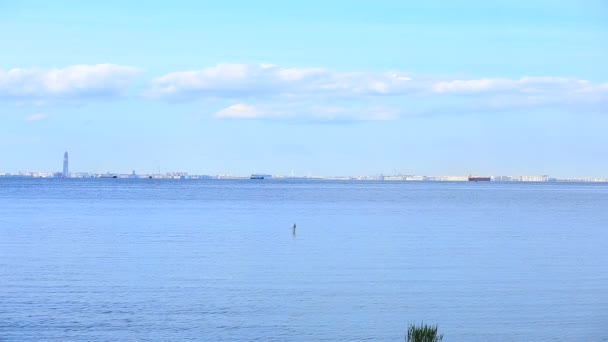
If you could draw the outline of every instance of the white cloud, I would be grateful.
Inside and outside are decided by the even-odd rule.
[[[549,95],[561,92],[574,93],[586,93],[600,90],[601,86],[594,86],[590,81],[571,78],[553,77],[524,77],[517,80],[505,79],[483,79],[461,80],[444,81],[436,82],[432,87],[433,93],[448,94],[478,94],[486,92],[520,94],[540,94]]]
[[[236,104],[228,107],[217,112],[215,116],[219,118],[258,118],[266,116],[263,112],[258,111],[255,107],[243,104]]]
[[[284,68],[269,64],[252,65],[246,64],[220,64],[216,66],[194,71],[185,71],[169,73],[154,80],[151,87],[147,93],[150,97],[172,100],[211,99],[224,98],[235,98],[281,96],[336,96],[343,97],[405,93],[413,91],[410,77],[393,73],[380,74],[370,73],[357,73],[337,72],[319,68]]]
[[[580,112],[588,110],[604,110],[608,102],[608,93],[606,83],[594,84],[587,80],[558,77],[523,77],[519,79],[479,79],[444,81],[436,82],[432,87],[430,98],[442,99],[442,96],[460,97],[467,101],[470,107],[474,107],[479,111],[488,111],[514,109],[529,109],[549,107]]]
[[[48,115],[43,113],[37,113],[32,115],[26,118],[26,121],[31,122],[35,122],[44,120],[48,118]]]
[[[297,105],[279,105],[275,104],[269,105],[248,105],[240,103],[223,109],[215,113],[215,117],[225,119],[287,119],[305,121],[346,121],[391,120],[398,118],[398,113],[394,109],[377,107],[353,108],[337,106],[330,106],[308,105],[301,104]]]
[[[572,110],[608,108],[608,83],[596,83],[582,79],[559,77],[486,78],[456,79],[416,76],[398,71],[376,72],[347,72],[314,67],[283,67],[271,64],[235,64],[223,63],[203,69],[171,72],[153,79],[144,94],[149,98],[171,101],[214,101],[226,107],[215,113],[215,117],[244,119],[261,118],[311,120],[385,120],[397,118],[404,113],[472,112],[537,108],[552,106]],[[0,70],[0,99],[9,99],[18,104],[48,104],[58,100],[76,101],[93,97],[115,98],[126,94],[140,70],[134,67],[111,64],[69,66],[61,69],[31,69],[17,68],[6,71]]]
[[[510,80],[500,79],[479,79],[475,80],[464,80],[440,81],[434,84],[431,89],[433,92],[443,94],[452,94],[477,93],[487,91],[493,91],[513,89],[515,86],[514,82]]]
[[[262,87],[268,87],[268,82],[277,81],[270,78],[271,71],[277,68],[270,65],[264,65],[256,66],[241,64],[219,64],[217,66],[195,71],[173,72],[160,77],[154,80],[152,88],[148,92],[149,96],[170,99],[178,99],[203,97],[207,98],[220,97],[246,96],[249,94],[255,94],[263,91]]]
[[[496,111],[508,109],[539,108],[545,106],[556,106],[566,109],[576,109],[605,106],[608,99],[608,87],[606,83],[598,84],[585,80],[560,77],[523,77],[518,79],[498,78],[461,79],[442,79],[427,77],[417,77],[396,71],[384,72],[347,72],[318,68],[286,68],[270,64],[220,64],[201,70],[173,72],[155,79],[147,92],[150,97],[167,100],[211,100],[237,104],[229,106],[214,115],[219,118],[255,118],[337,120],[363,120],[394,119],[404,112],[412,113]]]
[[[84,97],[110,97],[123,95],[131,84],[135,76],[139,73],[140,69],[132,67],[112,64],[98,64],[94,65],[74,65],[59,69],[34,69],[16,68],[5,71],[0,69],[0,98],[22,100],[31,100],[38,101],[48,99],[76,99]]]
[[[479,100],[491,102],[493,96],[500,95],[518,96],[522,97],[529,96],[557,99],[566,97],[570,99],[585,101],[589,100],[588,94],[605,96],[604,85],[595,85],[588,81],[579,79],[558,77],[523,77],[519,79],[493,78],[485,78],[464,80],[436,79],[425,77],[414,78],[410,75],[396,72],[377,73],[369,72],[342,72],[319,68],[285,68],[270,64],[220,64],[202,70],[173,72],[155,79],[147,93],[151,97],[170,100],[223,99],[238,100],[268,98],[368,98],[387,96],[398,97],[439,97],[443,95],[458,96],[475,95],[479,96]]]

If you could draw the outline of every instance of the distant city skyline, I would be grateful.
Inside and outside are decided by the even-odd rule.
[[[293,170],[288,174],[253,173],[247,174],[236,174],[229,172],[214,174],[195,174],[184,171],[147,172],[138,173],[134,170],[129,173],[107,171],[103,172],[80,171],[73,173],[69,171],[69,164],[68,151],[65,151],[63,157],[63,168],[61,172],[49,171],[22,171],[14,173],[0,171],[0,177],[60,178],[130,178],[183,179],[260,179],[269,178],[288,179],[292,178],[307,179],[352,180],[409,181],[439,181],[443,182],[476,181],[526,182],[584,181],[589,182],[608,182],[608,177],[580,177],[558,178],[547,175],[501,175],[497,174],[489,175],[470,174],[466,175],[421,175],[398,173],[384,173],[368,175],[356,174],[326,175],[296,175]]]
[[[177,169],[194,174],[250,173],[335,175],[411,174],[418,175],[551,175],[558,178],[607,177],[608,115],[608,44],[608,3],[599,0],[565,1],[531,0],[498,3],[468,0],[456,3],[387,1],[359,2],[346,1],[289,3],[278,1],[184,2],[139,4],[116,1],[92,2],[22,1],[0,3],[0,89],[0,172],[17,173],[28,169],[58,172],[57,151],[70,151],[69,169],[78,172],[154,173]]]
[[[463,181],[472,176],[477,177],[491,177],[493,181],[507,181],[540,182],[560,180],[564,181],[571,180],[578,180],[604,182],[608,181],[608,177],[587,176],[567,177],[556,177],[538,174],[519,175],[499,173],[495,174],[481,174],[477,173],[457,174],[440,173],[436,174],[416,174],[398,171],[370,174],[357,174],[353,173],[335,174],[296,174],[292,169],[288,174],[251,172],[247,173],[235,173],[227,171],[211,174],[192,173],[184,170],[178,171],[171,171],[158,169],[154,171],[137,172],[133,168],[130,173],[110,170],[100,171],[82,170],[72,173],[69,168],[69,154],[66,150],[63,155],[63,167],[60,171],[48,170],[20,170],[16,172],[10,172],[0,169],[0,176],[23,176],[37,178],[85,178],[115,175],[119,178],[147,178],[153,176],[157,178],[199,178],[203,177],[220,178],[247,178],[251,175],[264,174],[271,177],[286,178],[307,178],[369,180],[408,180],[419,181],[423,180],[438,181]]]

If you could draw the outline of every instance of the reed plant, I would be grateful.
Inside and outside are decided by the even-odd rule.
[[[407,334],[406,341],[409,342],[438,342],[442,340],[444,334],[438,334],[438,329],[437,325],[433,326],[428,325],[421,323],[418,327],[414,324],[410,324]]]

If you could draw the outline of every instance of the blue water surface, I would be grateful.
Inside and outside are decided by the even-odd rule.
[[[0,178],[0,341],[403,341],[408,322],[438,324],[445,341],[608,341],[608,184],[512,183],[359,182],[270,180],[42,179]],[[292,224],[297,223],[296,235],[292,235]]]

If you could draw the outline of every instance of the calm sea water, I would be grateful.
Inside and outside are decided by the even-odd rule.
[[[0,341],[402,341],[409,322],[437,323],[448,341],[608,341],[608,186],[599,184],[445,183],[290,181],[191,181],[98,179],[94,180],[0,179]],[[298,224],[295,237],[290,226]]]

